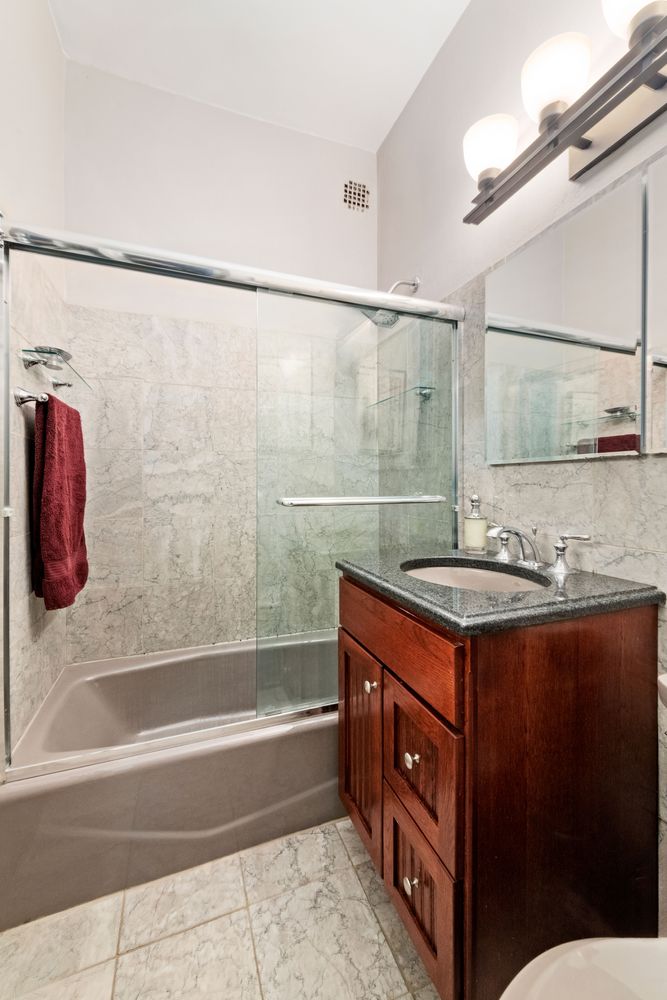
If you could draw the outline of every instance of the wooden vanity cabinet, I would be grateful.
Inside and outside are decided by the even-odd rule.
[[[355,641],[341,627],[338,642],[339,671],[339,790],[341,799],[353,820],[360,836],[377,868],[382,870],[382,705],[383,671],[381,664]]]
[[[345,577],[340,584],[340,795],[443,1000],[496,1000],[521,968],[544,950],[575,938],[605,936],[654,936],[657,932],[657,743],[656,723],[657,607],[652,605],[464,638],[431,624]]]

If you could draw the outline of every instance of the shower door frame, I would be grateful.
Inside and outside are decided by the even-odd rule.
[[[452,460],[452,493],[450,506],[452,513],[452,548],[458,545],[458,498],[461,437],[460,382],[459,378],[460,324],[465,315],[464,309],[457,305],[376,291],[196,256],[170,253],[157,249],[71,233],[14,226],[5,233],[0,213],[0,249],[2,253],[2,310],[0,328],[3,374],[2,490],[3,494],[2,581],[2,662],[3,710],[0,722],[0,737],[3,749],[0,759],[0,784],[24,778],[63,771],[92,761],[54,761],[14,769],[11,765],[10,700],[10,529],[12,512],[10,506],[10,409],[12,402],[10,360],[10,318],[11,252],[29,253],[202,283],[249,290],[274,292],[357,307],[391,310],[403,314],[442,321],[452,341],[452,417],[451,438]],[[219,728],[231,734],[260,727],[293,722],[301,718],[336,710],[337,703],[247,720]],[[179,738],[179,745],[204,741],[220,734],[209,729],[196,731]],[[99,753],[99,761],[129,757],[124,746],[123,753]],[[154,744],[137,753],[160,749]]]

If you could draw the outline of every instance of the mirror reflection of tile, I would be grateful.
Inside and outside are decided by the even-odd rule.
[[[486,280],[487,331],[485,353],[486,452],[489,463],[561,460],[596,455],[640,452],[642,287],[642,178],[635,175],[589,206],[552,227],[489,274]]]

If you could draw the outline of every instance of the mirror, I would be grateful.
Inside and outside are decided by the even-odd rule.
[[[615,454],[637,454],[640,449],[641,404],[642,236],[642,180],[637,175],[537,238],[486,276],[486,309],[485,390],[487,463],[492,464],[578,459]]]
[[[667,157],[663,157],[648,167],[647,178],[648,204],[647,309],[647,450],[654,452],[667,452]]]

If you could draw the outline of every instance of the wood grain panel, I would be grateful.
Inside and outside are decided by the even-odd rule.
[[[405,683],[440,714],[459,728],[463,720],[463,672],[465,645],[449,639],[411,615],[375,597],[355,583],[343,577],[340,582],[340,624],[369,649]]]
[[[373,657],[340,628],[338,640],[339,670],[339,795],[378,870],[382,870],[382,667]],[[367,684],[371,685],[370,691],[365,690]]]
[[[439,993],[442,1000],[458,1000],[460,985],[460,960],[461,921],[459,910],[460,885],[454,882],[388,784],[384,785],[384,877],[390,896],[410,935]],[[409,883],[409,892],[404,885],[406,879]]]
[[[572,939],[602,936],[654,936],[657,932],[657,750],[656,729],[657,607],[651,606],[477,637],[473,644],[467,744],[475,749],[466,755],[469,789],[467,832],[467,1000],[495,1000],[524,965],[546,949]]]
[[[384,725],[384,776],[454,877],[462,871],[463,815],[463,736],[445,725],[386,670],[383,697]],[[412,767],[407,766],[404,758],[408,752],[413,760]],[[420,760],[414,762],[416,754]]]

